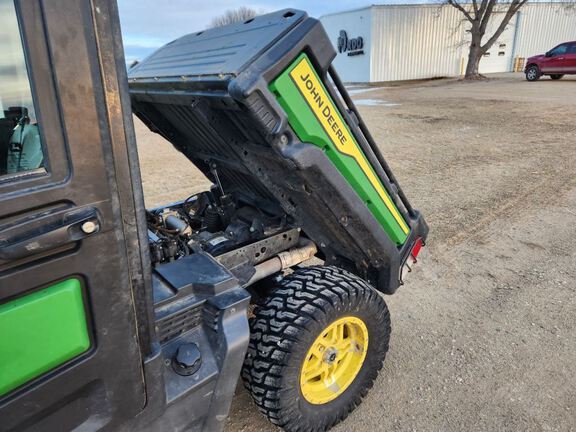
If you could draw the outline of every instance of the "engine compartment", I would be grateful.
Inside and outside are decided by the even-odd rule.
[[[194,253],[206,253],[216,257],[273,236],[290,229],[287,215],[281,211],[265,210],[234,195],[222,193],[218,186],[209,191],[205,191],[191,196],[184,201],[153,209],[147,211],[147,221],[150,255],[153,266],[174,261]]]

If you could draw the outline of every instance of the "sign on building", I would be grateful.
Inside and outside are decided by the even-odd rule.
[[[339,35],[337,42],[337,45],[339,53],[345,53],[349,56],[354,56],[364,54],[364,49],[363,51],[364,43],[364,39],[360,36],[353,38],[349,39],[346,30],[340,30]]]

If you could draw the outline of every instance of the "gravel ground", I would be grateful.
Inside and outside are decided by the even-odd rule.
[[[451,80],[403,84],[356,93],[360,111],[412,203],[423,212],[431,228],[428,246],[408,283],[387,300],[392,314],[393,332],[389,353],[383,370],[365,402],[335,431],[464,431],[576,431],[576,253],[573,246],[576,242],[576,78],[528,83],[518,74],[503,74],[484,82],[467,83]],[[191,165],[165,143],[136,122],[147,203],[153,205],[169,202],[206,188],[207,183]],[[277,431],[259,413],[246,392],[239,385],[227,431]]]

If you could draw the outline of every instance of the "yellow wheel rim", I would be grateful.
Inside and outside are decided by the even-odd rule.
[[[316,339],[312,344],[304,360],[301,371],[300,381],[301,391],[305,399],[312,404],[325,404],[337,398],[349,387],[360,371],[366,356],[368,345],[368,329],[361,319],[354,317],[343,317],[330,324]]]

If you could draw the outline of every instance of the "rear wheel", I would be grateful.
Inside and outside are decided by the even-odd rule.
[[[565,75],[561,74],[554,74],[549,77],[553,80],[558,80],[560,79]]]
[[[541,74],[539,69],[537,65],[532,65],[527,69],[525,74],[528,81],[536,81],[540,78]]]
[[[344,419],[361,401],[373,384],[382,365],[388,348],[391,328],[389,312],[383,298],[364,280],[350,273],[335,267],[311,267],[301,269],[286,277],[254,311],[255,316],[251,320],[251,338],[242,374],[245,385],[261,411],[275,424],[289,431],[324,431]]]

